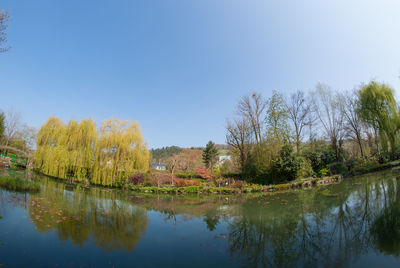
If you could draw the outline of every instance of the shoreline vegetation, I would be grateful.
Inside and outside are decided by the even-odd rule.
[[[285,192],[290,190],[311,189],[315,187],[329,185],[339,183],[344,179],[390,169],[394,171],[400,171],[400,160],[394,161],[370,167],[363,170],[355,171],[351,174],[326,176],[320,177],[306,178],[279,184],[264,185],[256,184],[249,184],[243,181],[237,180],[229,186],[213,186],[205,181],[204,179],[191,179],[191,183],[195,182],[194,185],[182,186],[179,182],[188,181],[188,180],[178,178],[178,182],[179,186],[154,186],[136,185],[132,183],[128,183],[117,186],[108,186],[91,184],[86,180],[74,180],[73,178],[65,179],[47,175],[36,171],[38,173],[54,179],[76,184],[80,184],[89,187],[102,187],[112,189],[118,189],[140,193],[169,194],[185,195],[206,194],[236,194],[259,193],[278,193]],[[242,183],[239,187],[237,183],[238,181]],[[165,173],[162,175],[171,175]],[[182,177],[184,175],[178,174]]]
[[[6,189],[19,192],[36,192],[40,191],[40,184],[37,182],[27,181],[29,180],[18,178],[20,177],[0,177],[0,187]]]
[[[216,144],[210,140],[205,147],[180,148],[175,146],[149,150],[141,132],[139,123],[135,121],[123,121],[115,118],[98,124],[92,119],[64,122],[52,115],[35,135],[28,135],[36,138],[36,148],[27,151],[27,158],[32,157],[32,166],[35,171],[48,176],[86,184],[125,189],[138,192],[153,193],[202,194],[214,193],[219,194],[283,191],[288,189],[307,188],[317,185],[336,183],[345,177],[377,171],[399,165],[400,160],[400,107],[394,97],[392,88],[385,84],[373,81],[350,92],[337,92],[322,84],[318,84],[314,92],[298,91],[287,97],[275,90],[269,98],[264,98],[261,93],[254,92],[241,98],[237,104],[235,116],[226,121],[226,144]],[[0,137],[7,147],[0,147],[9,156],[8,148],[15,147],[15,152],[20,152],[30,144],[24,136],[12,137],[4,131]],[[0,129],[10,124],[13,117],[0,113]]]

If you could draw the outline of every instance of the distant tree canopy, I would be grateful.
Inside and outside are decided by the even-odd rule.
[[[162,161],[174,155],[175,154],[179,154],[182,150],[183,149],[177,146],[169,146],[161,148],[153,149],[150,150],[150,151],[153,161],[160,162],[158,161]]]
[[[149,167],[150,155],[142,138],[141,132],[138,122],[133,122],[123,121],[116,119],[104,121],[98,131],[95,122],[91,119],[87,119],[83,120],[79,123],[73,120],[66,124],[56,117],[50,117],[48,121],[42,126],[37,135],[37,149],[35,155],[35,164],[39,171],[45,174],[61,178],[73,178],[79,180],[89,179],[89,183],[105,185],[117,185],[126,181],[130,175],[138,170],[147,170]]]

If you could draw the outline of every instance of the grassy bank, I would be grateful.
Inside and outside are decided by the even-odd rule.
[[[0,177],[0,187],[3,188],[15,191],[24,192],[37,192],[41,189],[39,183],[35,182],[28,181],[20,178],[14,177]]]

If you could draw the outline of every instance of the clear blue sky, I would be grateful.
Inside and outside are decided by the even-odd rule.
[[[269,97],[273,89],[288,92],[298,89],[308,90],[314,88],[319,81],[339,90],[351,89],[358,84],[374,79],[386,82],[400,90],[400,1],[376,0],[294,1],[176,0],[114,1],[92,0],[46,0],[1,0],[0,7],[10,11],[9,43],[12,47],[12,51],[0,55],[0,108],[5,110],[11,107],[21,112],[27,123],[38,128],[52,114],[65,120],[92,117],[97,121],[114,117],[139,121],[145,138],[151,148],[171,145],[188,146],[202,146],[209,140],[222,144],[225,140],[224,120],[232,115],[239,98],[250,91],[258,91]]]

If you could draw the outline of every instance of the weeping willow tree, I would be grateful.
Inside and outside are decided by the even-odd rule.
[[[78,180],[88,180],[92,183],[106,185],[116,185],[125,182],[130,174],[138,170],[147,170],[149,165],[150,155],[142,138],[140,128],[137,122],[120,121],[116,119],[103,122],[99,131],[97,130],[96,123],[91,119],[83,120],[79,123],[71,119],[66,126],[62,121],[55,117],[50,117],[38,132],[37,141],[37,149],[35,155],[35,164],[39,171],[48,175],[60,178],[72,178]]]
[[[99,138],[96,144],[95,162],[92,169],[93,173],[92,181],[96,184],[109,185],[113,185],[125,182],[131,172],[135,170],[146,170],[149,165],[150,155],[143,141],[139,125],[137,122],[122,121],[117,119],[103,121],[100,129]]]

